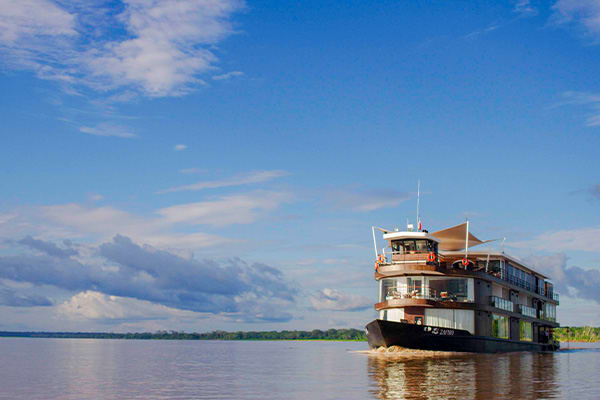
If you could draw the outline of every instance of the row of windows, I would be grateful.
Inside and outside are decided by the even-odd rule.
[[[431,299],[439,301],[460,302],[474,302],[474,287],[472,278],[457,278],[422,276],[413,276],[411,277],[403,277],[382,279],[381,284],[381,297],[382,301],[393,299],[401,299],[420,298]]]
[[[392,241],[392,252],[401,254],[418,253],[422,253],[433,252],[437,254],[438,250],[438,246],[436,242],[430,240],[418,239],[405,239],[401,240]]]
[[[496,314],[492,314],[492,336],[497,337],[495,338],[509,339],[509,318],[505,316]]]
[[[544,308],[543,318],[547,320],[554,321],[556,321],[556,306],[553,304],[549,303],[545,303]]]

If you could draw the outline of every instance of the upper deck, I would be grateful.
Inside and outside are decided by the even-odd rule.
[[[379,280],[383,278],[414,275],[451,276],[474,277],[498,284],[512,290],[526,291],[530,296],[557,304],[559,303],[559,295],[554,291],[553,286],[544,275],[532,269],[521,261],[502,252],[482,251],[475,251],[467,250],[472,246],[485,243],[463,229],[464,223],[455,227],[432,233],[426,231],[412,232],[385,232],[384,238],[388,243],[388,250],[384,249],[379,255],[376,264],[375,279]]]

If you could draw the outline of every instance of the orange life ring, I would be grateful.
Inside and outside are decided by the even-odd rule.
[[[430,262],[434,262],[436,260],[436,256],[435,253],[429,253],[428,256],[428,261]]]
[[[382,264],[385,263],[385,260],[382,254],[379,254],[377,259],[378,263]]]
[[[467,258],[463,258],[462,260],[462,264],[466,267],[469,263],[469,260]]]
[[[374,267],[375,267],[375,271],[378,271],[379,263],[380,262],[376,261]]]

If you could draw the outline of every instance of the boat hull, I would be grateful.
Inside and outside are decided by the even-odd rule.
[[[551,351],[558,350],[558,346],[551,344],[543,344],[531,342],[526,342],[472,335],[469,331],[463,330],[412,324],[375,319],[366,326],[368,342],[371,348],[397,346],[408,348],[425,350],[463,352],[488,353],[523,351]]]

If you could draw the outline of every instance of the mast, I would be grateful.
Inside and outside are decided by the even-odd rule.
[[[378,255],[377,251],[377,247],[375,231],[375,227],[373,225],[372,228],[372,232],[374,245],[375,259],[377,259]]]
[[[421,232],[420,215],[420,178],[418,181],[417,201],[417,230]]]
[[[469,221],[467,218],[466,224],[466,228],[465,247],[465,260],[468,260],[468,251],[469,233]],[[465,266],[466,268],[466,265]]]

